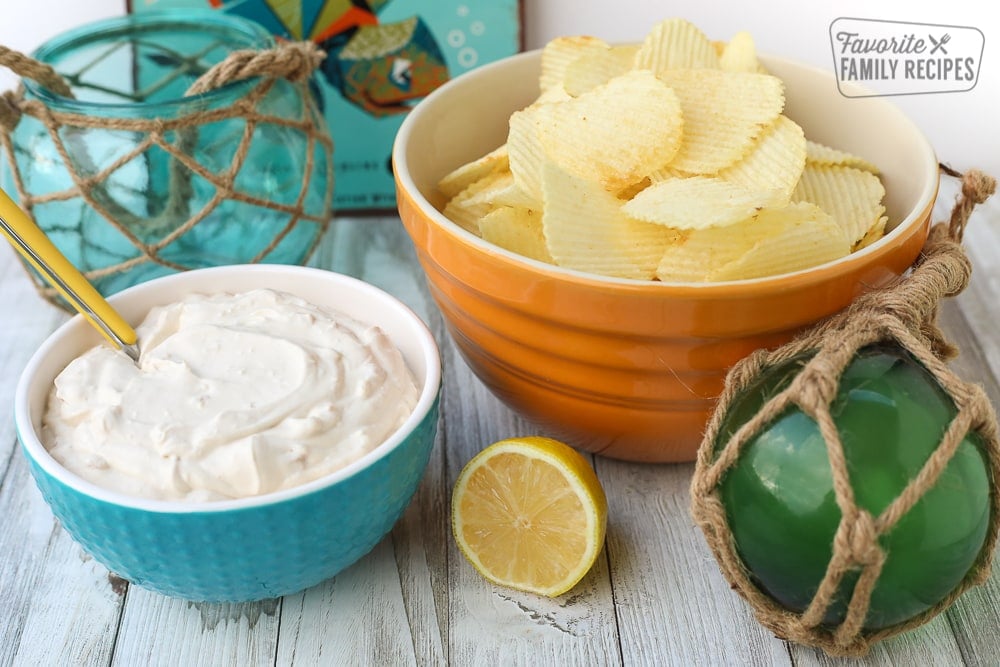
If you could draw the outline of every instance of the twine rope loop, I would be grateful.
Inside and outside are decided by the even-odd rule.
[[[275,48],[263,51],[247,50],[236,51],[201,75],[185,92],[189,96],[197,95],[233,82],[254,77],[283,78],[293,82],[303,82],[320,65],[326,55],[316,44],[310,41],[302,42],[283,42]]]

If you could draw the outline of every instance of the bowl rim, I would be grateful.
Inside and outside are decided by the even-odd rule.
[[[465,245],[496,260],[554,280],[568,282],[592,289],[614,290],[618,292],[667,295],[705,299],[722,299],[805,288],[837,278],[863,266],[871,255],[880,254],[899,237],[912,232],[929,219],[939,187],[938,158],[927,137],[913,121],[890,101],[879,97],[866,98],[867,103],[883,105],[916,139],[927,166],[933,165],[934,177],[924,182],[917,203],[891,231],[873,244],[835,260],[797,271],[749,279],[708,282],[689,282],[645,280],[607,276],[557,266],[523,256],[490,243],[454,223],[433,206],[417,187],[410,172],[406,154],[414,129],[436,101],[453,90],[523,60],[540,59],[542,49],[536,49],[501,59],[467,72],[444,84],[421,101],[408,113],[396,135],[392,152],[393,171],[400,190],[433,225]],[[833,74],[816,66],[777,56],[757,54],[762,62],[798,68],[833,81]]]
[[[269,274],[299,273],[309,279],[319,278],[359,293],[368,299],[381,301],[399,313],[411,326],[427,371],[417,402],[407,419],[383,442],[346,466],[314,480],[286,489],[238,499],[211,501],[162,500],[134,496],[104,488],[71,472],[54,459],[42,443],[31,419],[29,392],[42,362],[61,341],[79,327],[90,327],[78,313],[49,334],[30,358],[19,377],[14,396],[14,422],[17,435],[27,458],[34,462],[48,475],[76,492],[102,502],[134,510],[168,514],[208,514],[263,507],[293,500],[331,487],[372,466],[401,446],[426,418],[438,401],[442,380],[440,351],[429,328],[413,310],[396,297],[365,281],[340,273],[312,267],[272,264],[248,265],[230,265],[190,270],[154,279],[131,287],[107,298],[112,305],[166,285],[194,281],[203,276],[209,279],[203,284],[211,286],[211,274],[246,272]]]
[[[113,36],[131,29],[169,28],[177,26],[229,30],[240,34],[249,41],[255,41],[258,49],[274,48],[275,38],[259,24],[241,16],[205,7],[186,9],[158,9],[141,13],[101,18],[52,36],[32,52],[32,57],[46,64],[53,57],[108,36]],[[172,116],[195,102],[202,104],[218,100],[227,101],[236,95],[244,93],[261,81],[258,76],[233,81],[201,93],[147,103],[86,101],[60,95],[30,78],[24,78],[26,92],[60,111],[112,116],[140,113],[150,116]]]

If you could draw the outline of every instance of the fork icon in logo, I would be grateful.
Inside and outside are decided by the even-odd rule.
[[[949,42],[951,38],[950,34],[946,33],[937,40],[931,35],[927,35],[933,45],[932,49],[930,50],[929,54],[933,54],[940,50],[943,54],[947,55],[948,53],[944,46]]]

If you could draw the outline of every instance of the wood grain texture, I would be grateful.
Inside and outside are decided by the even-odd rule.
[[[620,658],[607,560],[603,557],[578,586],[565,595],[552,599],[498,587],[481,578],[460,553],[449,534],[448,550],[450,650],[449,659],[457,665],[513,665],[536,664],[585,665],[618,664]],[[447,447],[448,489],[452,488],[462,467],[477,453],[493,442],[509,437],[540,433],[537,428],[516,416],[487,391],[475,377],[450,343],[447,347],[444,402],[446,419],[445,442]]]
[[[905,665],[915,665],[931,667],[943,667],[962,664],[962,657],[956,640],[945,617],[940,615],[931,622],[917,629],[875,645],[867,656],[857,659],[832,658],[817,650],[799,646],[793,646],[792,653],[796,665],[835,667],[849,666],[854,667]]]
[[[965,663],[972,665],[1000,665],[1000,567],[994,566],[992,575],[985,584],[966,592],[946,614]],[[970,323],[965,306],[968,300],[964,295],[943,304],[940,323],[951,339],[962,351],[950,367],[965,380],[982,386],[994,406],[1000,405],[1000,385],[989,361],[989,344],[983,344]],[[998,317],[994,309],[993,318]]]
[[[448,625],[447,544],[450,534],[448,514],[448,486],[444,483],[445,457],[443,420],[423,479],[412,501],[392,531],[391,538],[406,619],[411,630],[414,656],[420,664],[442,664],[445,660],[448,643]],[[433,303],[419,267],[415,253],[397,217],[336,221],[332,242],[323,245],[330,251],[326,266],[367,281],[389,292],[407,304],[427,325],[442,350],[448,342],[441,317]],[[360,254],[350,249],[365,248],[367,252]]]
[[[107,570],[92,560],[62,529],[37,490],[24,458],[18,454],[13,460],[0,491],[0,613],[0,664],[48,665],[65,664],[107,664],[110,658],[122,604],[122,588],[109,580]]]
[[[593,462],[609,498],[609,537],[596,566],[572,592],[552,600],[501,588],[484,581],[457,551],[450,529],[450,492],[461,467],[486,445],[509,436],[545,433],[505,408],[474,376],[449,338],[397,217],[337,219],[310,263],[367,280],[402,299],[427,323],[441,348],[445,374],[440,429],[423,482],[395,528],[368,555],[330,581],[284,599],[237,605],[196,604],[170,599],[121,583],[82,553],[55,521],[36,490],[16,446],[9,411],[0,411],[0,665],[71,664],[104,665],[302,665],[325,664],[460,665],[502,664],[615,665],[779,665],[1000,664],[1000,574],[965,595],[951,610],[922,628],[879,645],[864,660],[842,661],[777,639],[756,622],[746,604],[729,589],[687,511],[691,465],[643,465],[598,458]],[[999,401],[1000,337],[996,325],[1000,275],[1000,205],[991,205],[976,214],[967,239],[975,269],[971,288],[942,309],[942,326],[964,350],[954,366],[961,376],[984,385],[995,405]],[[0,327],[0,401],[9,405],[20,369],[41,340],[67,316],[40,299],[10,251],[0,250],[0,312],[10,314]],[[946,217],[955,188],[945,180],[935,219]]]
[[[385,664],[416,665],[415,648],[403,601],[400,581],[390,537],[381,541],[369,554],[331,580],[297,595],[286,596],[282,616],[282,639],[279,644],[278,664]]]
[[[278,634],[278,600],[233,604],[206,604],[168,598],[136,586],[129,586],[111,665],[141,665],[170,667],[178,665],[237,665],[250,667],[274,665]]]
[[[15,435],[12,420],[8,418],[18,379],[26,363],[42,341],[58,324],[68,319],[68,315],[43,299],[29,279],[14,251],[5,241],[0,241],[0,404],[6,412],[0,420],[0,481],[15,449]]]
[[[749,607],[728,587],[689,512],[689,489],[693,465],[646,465],[599,459],[597,469],[608,495],[609,511],[608,551],[624,663],[628,665],[660,665],[668,655],[672,664],[726,664],[781,665],[790,663],[786,645],[753,620]]]

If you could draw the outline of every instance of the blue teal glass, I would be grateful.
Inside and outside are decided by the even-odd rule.
[[[75,192],[73,178],[56,141],[42,122],[25,113],[13,133],[14,154],[27,194],[52,200],[34,204],[32,216],[63,253],[92,279],[103,294],[110,294],[143,281],[182,269],[259,261],[288,264],[304,264],[323,230],[332,196],[328,150],[300,128],[277,123],[253,122],[240,113],[186,130],[169,127],[169,122],[192,113],[226,109],[256,88],[260,79],[243,80],[196,96],[184,97],[185,90],[205,71],[235,50],[271,48],[274,39],[259,25],[221,12],[207,11],[155,12],[98,22],[58,36],[38,49],[32,56],[53,66],[70,84],[76,99],[61,97],[31,81],[25,81],[26,99],[44,103],[51,111],[105,121],[155,119],[167,123],[159,136],[163,143],[189,155],[205,172],[189,169],[158,144],[145,145],[152,135],[144,131],[98,127],[65,127],[57,133],[72,166],[82,178],[97,178],[92,199],[125,227],[124,234]],[[258,104],[256,112],[288,120],[310,117],[323,128],[324,121],[307,90],[297,84],[278,78]],[[206,175],[227,175],[245,133],[252,134],[246,159],[235,171],[236,198],[218,199],[218,189]],[[161,263],[145,260],[135,241],[155,245]],[[294,219],[290,210],[301,197],[305,214],[318,220]],[[12,172],[6,169],[3,183],[6,190],[16,197]],[[191,229],[179,233],[182,224],[202,212],[207,212]],[[277,203],[284,210],[270,210],[264,202]]]

